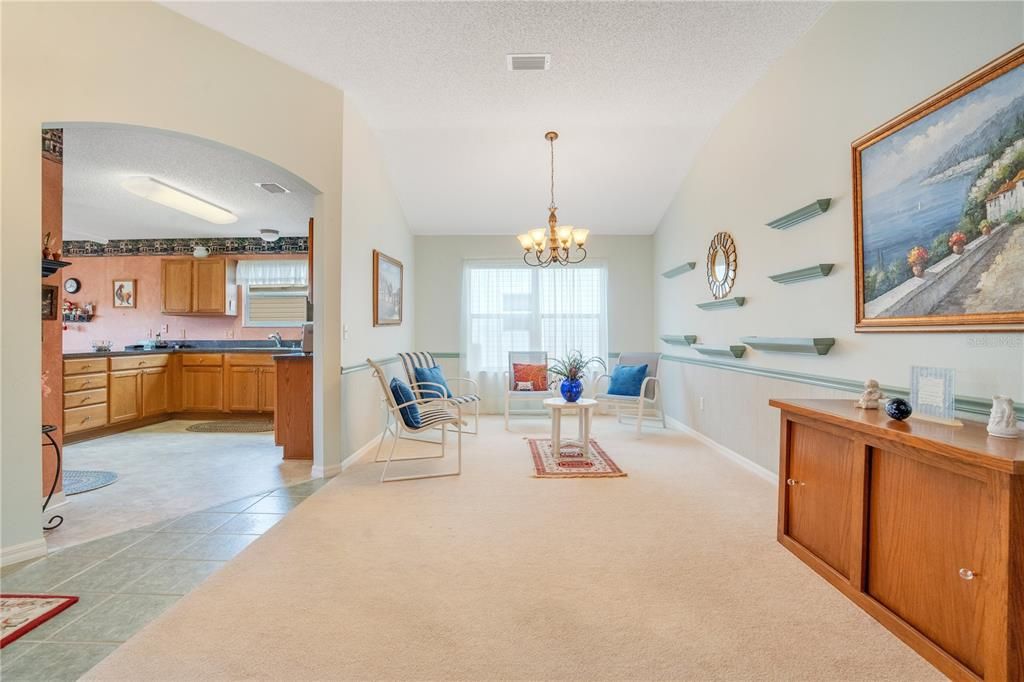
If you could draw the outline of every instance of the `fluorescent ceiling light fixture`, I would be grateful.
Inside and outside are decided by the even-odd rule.
[[[121,187],[138,196],[215,224],[221,225],[237,222],[238,218],[233,213],[178,189],[147,176],[138,176],[128,178],[121,183]]]

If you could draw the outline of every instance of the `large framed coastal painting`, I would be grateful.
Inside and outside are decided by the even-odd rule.
[[[955,331],[1024,329],[1024,49],[1022,45],[853,143],[854,216],[856,259],[856,325],[857,331],[934,330]]]

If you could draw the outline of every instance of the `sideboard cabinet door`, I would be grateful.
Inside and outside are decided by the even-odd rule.
[[[786,486],[786,502],[788,509],[786,534],[845,577],[850,577],[852,502],[853,441],[793,421],[790,426],[790,443],[788,480],[782,483]]]
[[[934,466],[916,458],[880,449],[871,450],[868,542],[867,593],[981,677],[985,677],[983,610],[986,580],[991,580],[984,562],[995,512],[992,485],[980,474]]]

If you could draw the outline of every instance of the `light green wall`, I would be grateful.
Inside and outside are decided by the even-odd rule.
[[[854,379],[876,378],[884,384],[907,386],[912,363],[957,368],[957,393],[983,397],[998,393],[1024,400],[1024,335],[931,333],[855,334],[850,142],[1018,44],[1024,37],[1024,4],[1018,3],[839,3],[833,6],[730,111],[704,145],[655,234],[655,272],[661,272],[683,261],[698,261],[698,271],[669,280],[657,279],[655,334],[697,334],[701,343],[728,345],[743,336],[836,337],[836,345],[827,356],[774,354],[749,350],[741,362],[788,371]],[[670,415],[705,430],[706,435],[767,466],[775,460],[777,418],[759,387],[770,386],[775,395],[791,397],[818,395],[812,387],[789,382],[760,380],[713,368],[685,370],[676,362],[666,386]],[[703,278],[703,262],[708,241],[720,229],[731,232],[737,242],[739,267],[733,296],[746,296],[744,308],[706,313],[694,305],[711,299]],[[765,223],[821,197],[833,197],[832,208],[825,214],[784,231],[769,229]],[[818,263],[836,263],[830,277],[786,286],[772,282],[767,276]],[[719,421],[695,414],[703,396],[705,408],[730,417]],[[662,345],[664,352],[696,357],[691,349]]]

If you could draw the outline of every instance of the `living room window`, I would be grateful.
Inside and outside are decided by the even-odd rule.
[[[464,314],[463,332],[466,367],[470,372],[502,371],[507,369],[509,351],[544,350],[553,358],[562,356],[571,350],[579,350],[586,356],[607,357],[607,267],[599,261],[571,267],[534,268],[512,262],[467,261],[464,268],[463,302]]]

